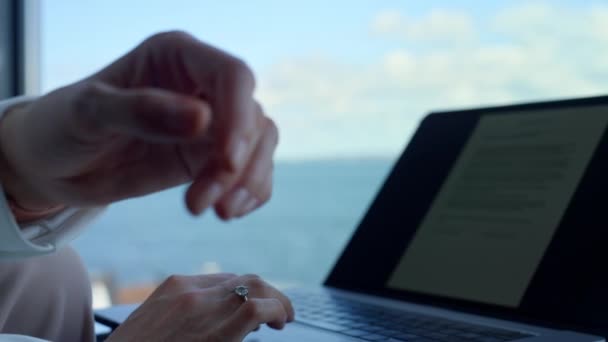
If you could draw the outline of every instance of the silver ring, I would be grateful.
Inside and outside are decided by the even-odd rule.
[[[238,285],[240,286],[236,286],[233,291],[236,295],[242,298],[244,302],[247,302],[248,300],[248,293],[249,295],[248,287],[244,285]]]

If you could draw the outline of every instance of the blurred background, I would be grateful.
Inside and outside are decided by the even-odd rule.
[[[280,128],[281,140],[276,156],[275,189],[272,200],[258,211],[242,219],[223,223],[210,212],[195,219],[184,210],[184,187],[116,204],[75,242],[94,280],[96,308],[114,303],[140,301],[167,275],[222,272],[257,273],[279,287],[320,285],[347,241],[377,190],[423,116],[431,110],[604,94],[608,88],[608,5],[603,1],[377,1],[371,0],[290,2],[265,0],[254,1],[119,1],[41,0],[41,81],[43,93],[99,70],[155,32],[179,28],[246,60],[258,76],[257,97]]]

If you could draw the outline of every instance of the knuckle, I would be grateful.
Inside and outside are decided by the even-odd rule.
[[[224,64],[225,70],[223,70],[233,77],[239,83],[247,88],[253,92],[255,88],[256,84],[255,76],[252,70],[247,63],[243,60],[239,58],[231,58]]]
[[[238,277],[236,274],[232,273],[220,273],[217,275],[223,278],[228,280],[231,279]]]
[[[74,94],[70,103],[69,113],[71,119],[75,125],[94,135],[102,130],[102,108],[103,99],[100,99],[104,92],[102,83],[96,82],[86,82],[76,85],[77,89]]]
[[[250,286],[254,289],[260,290],[265,288],[265,283],[262,279],[258,278],[252,278],[250,281]]]
[[[250,288],[256,292],[259,292],[263,290],[266,286],[265,282],[257,275],[247,275],[247,284]]]
[[[243,278],[245,278],[245,280],[260,279],[262,278],[258,275],[256,274],[245,274],[244,276],[243,274]]]
[[[146,43],[154,45],[159,44],[164,44],[170,42],[176,42],[187,41],[193,39],[192,35],[185,31],[179,30],[169,30],[171,31],[166,31],[154,34],[146,40]]]
[[[278,145],[279,141],[279,131],[277,126],[273,120],[269,118],[266,118],[266,130],[268,135],[275,147]]]
[[[242,276],[246,282],[251,282],[259,280],[261,280],[261,277],[259,275],[250,273],[252,274],[246,274]]]
[[[74,98],[73,105],[73,113],[80,115],[89,115],[94,116],[98,110],[98,106],[96,105],[98,98],[102,92],[102,85],[97,82],[87,82],[80,85],[78,89]]]
[[[177,275],[171,275],[163,282],[163,286],[168,288],[171,289],[175,289],[181,287],[184,283],[184,277]]]
[[[217,275],[220,280],[219,284],[218,285],[228,290],[228,291],[232,291],[234,289],[235,285],[233,285],[235,279],[239,277],[235,274],[231,273],[219,273],[221,274],[217,274]]]

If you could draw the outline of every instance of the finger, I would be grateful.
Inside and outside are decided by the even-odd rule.
[[[78,193],[83,197],[78,199],[81,205],[101,205],[128,198],[135,197],[167,189],[189,181],[189,174],[184,168],[180,159],[173,146],[164,144],[156,144],[154,148],[142,147],[143,152],[137,152],[138,148],[132,148],[134,159],[116,166],[108,167],[101,167],[92,173],[86,173],[70,179],[73,186],[85,190]]]
[[[185,202],[188,210],[194,215],[200,215],[206,208],[210,206],[222,197],[229,188],[230,184],[235,183],[236,175],[222,171],[222,167],[218,163],[212,152],[213,146],[213,142],[202,139],[194,143],[182,146],[178,151],[188,173],[189,179],[192,183],[189,185],[185,194]]]
[[[267,194],[267,199],[262,201],[257,201],[257,200],[246,203],[237,211],[236,217],[242,217],[248,214],[262,206],[266,202],[270,199],[272,195],[273,179],[273,171],[271,170],[268,174],[266,180],[262,184],[263,191]]]
[[[209,100],[214,112],[218,153],[225,168],[232,173],[244,166],[253,147],[256,125],[254,114],[255,109],[253,97],[255,78],[250,68],[241,60],[227,53],[205,43],[185,32],[174,31],[158,34],[148,39],[136,49],[123,62],[114,67],[118,70],[131,63],[140,66],[147,73],[154,73],[162,86],[183,93],[195,95]],[[107,71],[102,72],[104,78],[111,78],[113,68],[109,67]],[[149,63],[150,59],[157,63]]]
[[[211,288],[216,286],[227,281],[238,277],[237,275],[230,273],[218,273],[216,274],[202,275],[198,275],[186,276],[187,281],[196,287],[201,288]]]
[[[225,336],[226,340],[235,341],[242,341],[245,336],[256,329],[260,324],[267,324],[271,327],[277,329],[282,329],[286,322],[287,315],[280,301],[274,298],[253,298],[242,304],[231,317],[228,318],[219,328],[220,336]]]
[[[264,133],[251,157],[249,164],[243,173],[241,179],[231,191],[222,198],[216,207],[216,210],[221,218],[228,219],[237,216],[241,216],[266,202],[270,199],[272,187],[272,182],[267,180],[272,180],[273,164],[273,157],[278,141],[278,131],[273,122],[269,119],[265,118]]]
[[[249,298],[277,298],[284,307],[287,314],[287,321],[293,321],[295,317],[295,312],[291,301],[281,292],[266,282],[258,276],[253,274],[249,274],[227,280],[226,282],[218,285],[231,292],[227,294],[228,299],[236,301],[243,300],[233,293],[234,288],[238,286],[243,285],[247,287],[249,292]]]
[[[224,156],[229,170],[234,172],[239,170],[245,166],[253,149],[253,144],[257,138],[256,129],[256,104],[253,98],[255,83],[253,73],[245,63],[237,59],[229,59],[219,71],[217,93],[213,94],[215,98],[214,104],[217,110],[219,151]]]
[[[73,113],[75,121],[82,128],[101,135],[105,133],[124,133],[147,141],[176,142],[192,139],[204,133],[211,122],[211,110],[208,104],[195,98],[153,88],[125,89],[118,88],[99,82],[90,82],[82,84],[75,93]]]
[[[207,275],[197,275],[193,276],[185,275],[173,275],[169,277],[161,283],[155,292],[164,293],[171,293],[175,294],[180,293],[193,292],[200,293],[200,290],[205,290],[205,294],[210,298],[223,298],[225,294],[225,291],[219,291],[219,285],[233,278],[237,277],[236,275],[228,273],[217,273],[219,274]]]
[[[260,172],[261,176],[253,177],[256,181],[252,183],[251,187],[253,188],[252,192],[257,194],[257,197],[250,201],[242,204],[241,207],[236,210],[236,216],[241,217],[251,212],[270,200],[272,194],[274,165],[273,158],[274,152],[276,148],[277,140],[275,139],[274,145],[271,149],[271,151],[266,151],[270,154],[268,157],[270,161],[265,164],[267,170]],[[262,163],[258,164],[259,170],[263,170],[264,168]],[[265,178],[261,182],[259,177]],[[259,160],[265,160],[262,156]]]
[[[229,183],[226,176],[222,177],[218,176],[218,172],[211,167],[207,167],[202,171],[187,189],[185,197],[187,207],[190,212],[195,215],[199,215],[208,207],[212,205],[220,199],[224,195],[228,188],[226,184]]]
[[[191,213],[198,215],[205,209],[213,205],[234,188],[234,184],[238,181],[242,174],[247,172],[245,168],[236,172],[227,172],[224,167],[218,166],[217,159],[215,162],[211,163],[196,176],[193,182],[189,187],[186,194],[186,204]],[[256,111],[255,115],[258,127],[256,130],[260,132],[254,144],[259,145],[259,141],[267,138],[275,140],[274,147],[278,138],[278,132],[276,127],[272,121],[265,116],[260,105],[255,102]],[[249,197],[247,192],[244,189],[237,194],[236,200]],[[219,217],[225,219],[230,218],[225,214],[225,210],[219,209],[217,212]],[[270,161],[265,164],[272,165],[272,153],[275,147],[271,148]],[[263,201],[265,196],[261,196]],[[263,165],[265,160],[260,163]]]
[[[255,138],[254,102],[252,97],[255,86],[255,79],[252,71],[244,62],[225,52],[204,43],[187,33],[178,31],[157,34],[149,38],[122,58],[93,76],[92,79],[99,79],[126,87],[134,82],[147,83],[151,78],[165,89],[209,99],[217,121],[218,151],[224,165],[230,173],[238,170],[246,163],[253,147],[252,142]],[[130,71],[134,69],[138,71],[139,77],[134,77]]]
[[[201,172],[196,176],[191,185],[187,189],[185,198],[187,207],[192,214],[199,215],[207,208],[212,206],[218,202],[222,197],[226,195],[238,180],[240,176],[241,172],[235,173],[224,171],[222,167],[218,167],[217,160],[211,160]]]

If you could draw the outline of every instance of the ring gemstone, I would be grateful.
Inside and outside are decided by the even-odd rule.
[[[244,299],[246,302],[248,299],[247,295],[248,297],[249,292],[247,287],[243,285],[240,285],[235,287],[234,292],[236,294],[240,297]]]

